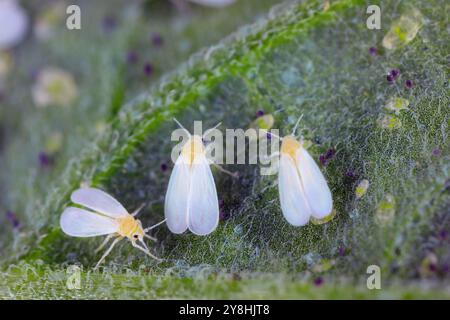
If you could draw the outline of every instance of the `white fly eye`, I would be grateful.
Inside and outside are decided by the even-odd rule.
[[[134,234],[133,237],[134,239],[138,239],[139,237],[139,235],[138,234]]]

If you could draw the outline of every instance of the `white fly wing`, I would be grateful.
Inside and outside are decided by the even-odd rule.
[[[108,194],[98,189],[94,188],[82,188],[73,192],[71,196],[71,200],[75,203],[83,206],[95,211],[114,218],[121,217],[125,216],[129,214],[125,208],[114,198]]]
[[[188,220],[189,228],[194,234],[201,235],[207,235],[216,229],[219,221],[219,213],[218,198],[214,179],[206,156],[202,154],[197,154],[191,166],[191,184],[188,207]]]
[[[190,182],[191,175],[188,161],[180,153],[170,177],[165,199],[165,215],[167,226],[172,233],[179,234],[187,230],[188,224],[188,202]]]
[[[312,211],[312,216],[318,219],[321,219],[331,214],[333,205],[331,192],[323,175],[315,161],[304,148],[300,148],[297,152],[297,168],[300,174],[300,177],[308,203]]]
[[[280,198],[281,208],[284,216],[289,223],[295,226],[302,226],[308,223],[311,215],[311,210],[308,204],[303,187],[301,183],[298,171],[293,160],[287,155],[281,154],[280,161],[278,181],[279,194]]]
[[[117,232],[118,228],[118,223],[114,219],[91,212],[80,208],[72,207],[68,207],[63,212],[60,218],[60,225],[63,232],[71,236],[78,237],[89,237],[109,234]]]

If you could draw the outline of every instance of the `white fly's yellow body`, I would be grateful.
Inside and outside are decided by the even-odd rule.
[[[138,213],[139,209],[131,214],[114,198],[101,190],[94,188],[82,188],[73,192],[70,199],[76,204],[83,206],[88,209],[76,207],[67,207],[63,212],[60,218],[60,225],[63,232],[70,236],[77,237],[91,237],[95,236],[108,235],[108,236],[98,250],[102,248],[110,238],[116,238],[110,247],[97,264],[96,268],[110,252],[115,244],[123,238],[127,238],[131,241],[132,245],[155,259],[160,260],[150,253],[144,241],[144,237],[155,240],[146,234],[151,228],[143,229],[141,222],[133,217]]]
[[[308,223],[311,217],[318,219],[322,219],[331,214],[333,207],[331,192],[323,175],[316,163],[303,146],[292,136],[287,136],[282,139],[282,143],[280,151],[280,160],[278,184],[281,207],[284,216],[289,223],[295,226],[302,226]]]
[[[165,200],[165,216],[167,225],[171,232],[178,234],[185,232],[188,229],[196,235],[207,235],[216,229],[219,219],[219,210],[217,192],[209,162],[206,156],[201,136],[192,135],[183,147],[179,156],[176,162],[170,178]]]

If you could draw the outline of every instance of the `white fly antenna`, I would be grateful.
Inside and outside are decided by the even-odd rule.
[[[165,219],[160,222],[156,224],[145,229],[144,228],[144,232],[147,232],[153,229],[166,222],[166,219]]]
[[[130,214],[134,217],[137,216],[139,213],[146,205],[144,202],[140,207],[139,207],[132,213]]]
[[[212,128],[206,130],[204,134],[203,133],[202,137],[203,139],[206,135],[207,137],[207,134],[213,130],[217,129],[222,123],[223,122],[220,122]]]
[[[299,125],[299,124],[303,117],[303,113],[298,119],[294,127],[292,132],[292,136],[295,136],[295,133]]]
[[[189,131],[175,118],[172,119],[177,123],[179,127],[185,131],[188,135],[190,138],[191,136],[191,135]]]

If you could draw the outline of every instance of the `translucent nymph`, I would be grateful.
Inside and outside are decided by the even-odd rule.
[[[378,124],[379,124],[381,128],[391,130],[397,129],[401,127],[402,125],[401,121],[400,120],[397,116],[393,115],[385,115],[387,114],[383,115],[378,119]]]
[[[388,193],[380,203],[377,209],[375,219],[376,217],[376,222],[381,225],[386,225],[390,224],[393,220],[395,216],[395,198],[391,195],[389,194]]]
[[[393,22],[390,29],[383,39],[382,44],[385,48],[390,50],[395,49],[407,44],[413,40],[416,36],[419,30],[423,24],[423,17],[421,13],[417,8],[411,8],[403,14],[399,19]]]
[[[386,109],[394,112],[397,114],[402,110],[404,110],[408,109],[409,103],[410,102],[406,99],[398,97],[394,97],[396,98],[390,98],[386,104],[385,107]]]
[[[362,179],[364,180],[361,180],[356,188],[355,193],[357,199],[359,199],[363,197],[366,193],[369,187],[369,181],[366,179]]]

